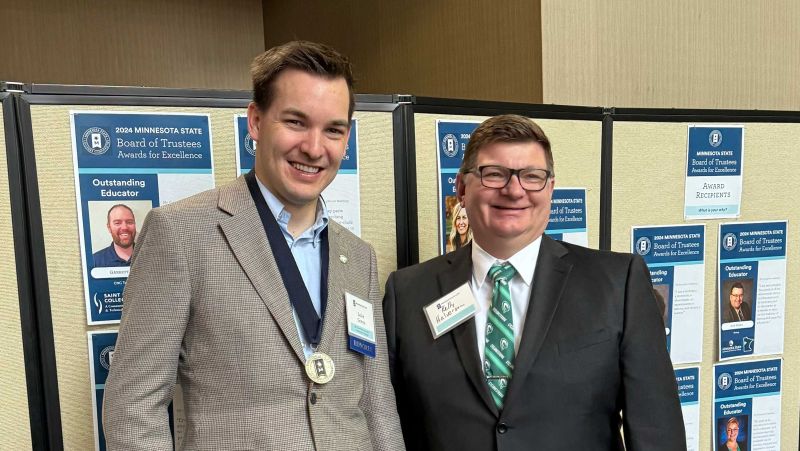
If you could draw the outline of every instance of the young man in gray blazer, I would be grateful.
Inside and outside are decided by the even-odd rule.
[[[471,135],[456,182],[458,200],[466,210],[473,233],[472,244],[419,265],[397,271],[387,280],[384,308],[392,374],[404,434],[409,450],[581,450],[678,451],[686,447],[680,404],[661,319],[646,266],[640,258],[627,254],[597,251],[556,241],[543,234],[549,218],[554,182],[554,166],[549,140],[538,126],[526,117],[507,115],[487,119]],[[461,312],[466,320],[444,333]],[[422,309],[438,300],[429,316]]]
[[[249,134],[258,145],[254,171],[230,184],[151,211],[140,234],[124,296],[124,311],[103,405],[104,428],[109,450],[172,450],[167,410],[178,382],[182,388],[186,420],[185,449],[220,450],[404,450],[390,379],[374,249],[330,219],[320,193],[334,178],[344,155],[354,107],[353,79],[349,62],[330,47],[306,42],[292,42],[260,54],[252,64],[254,99],[248,109]],[[350,349],[344,296],[364,313],[365,328],[373,327],[375,356],[367,356]]]

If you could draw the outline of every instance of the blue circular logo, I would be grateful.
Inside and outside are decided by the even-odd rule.
[[[636,242],[635,246],[635,250],[637,254],[643,256],[647,255],[650,251],[652,246],[651,240],[647,237],[640,237]]]
[[[732,376],[729,373],[725,372],[727,373],[722,373],[718,378],[717,383],[718,387],[722,390],[726,390],[732,386],[733,380]]]
[[[255,156],[256,143],[251,137],[249,133],[245,133],[244,145],[245,149],[250,155]]]
[[[96,155],[101,155],[107,152],[110,147],[110,142],[111,142],[109,134],[103,129],[98,127],[91,127],[84,132],[82,136],[82,143],[85,150],[91,154]]]
[[[447,157],[453,157],[457,155],[459,148],[459,143],[457,137],[453,134],[446,134],[442,140],[442,150]]]
[[[737,242],[737,238],[736,234],[732,233],[728,233],[723,236],[723,243],[722,241],[723,248],[727,251],[731,251],[736,248]]]
[[[710,132],[709,137],[709,144],[713,147],[718,147],[722,142],[722,135],[721,131],[715,129]]]
[[[107,370],[109,369],[113,359],[113,355],[115,347],[114,345],[110,345],[103,348],[100,354],[100,362],[102,367]]]

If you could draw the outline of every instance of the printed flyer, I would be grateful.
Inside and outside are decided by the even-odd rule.
[[[95,446],[95,451],[105,451],[107,446],[103,429],[102,414],[105,385],[113,359],[115,347],[118,335],[118,331],[102,331],[100,332],[88,332],[88,346],[90,362],[90,379],[94,394],[92,399]],[[176,385],[174,399],[168,408],[169,426],[173,433],[175,449],[181,449],[185,434],[185,417],[183,409],[182,394],[181,387]]]
[[[88,332],[88,345],[90,362],[90,376],[91,386],[93,390],[92,407],[95,443],[95,451],[106,451],[106,444],[102,421],[102,414],[104,390],[110,367],[113,357],[117,335],[117,331],[108,331],[104,332]]]
[[[123,303],[122,295],[126,282],[137,233],[151,209],[214,187],[211,132],[208,115],[125,112],[94,112],[74,111],[70,113],[73,139],[73,155],[87,318],[88,324],[106,324],[119,322]]]
[[[551,238],[578,245],[588,247],[586,188],[555,188],[552,197],[551,211],[545,233]]]
[[[699,451],[700,421],[699,396],[699,367],[687,367],[687,368],[674,369],[686,434],[687,446],[687,451]]]
[[[325,201],[330,217],[356,235],[361,236],[360,209],[360,188],[358,162],[358,132],[357,119],[353,119],[344,157],[342,161],[337,175],[328,187],[323,191],[322,196]],[[249,172],[254,166],[257,144],[249,135],[246,115],[242,114],[234,116],[234,123],[236,140],[237,170],[239,175]]]
[[[755,451],[771,451],[780,449],[781,417],[781,385],[782,359],[716,364],[714,368],[715,381],[713,406],[712,449],[737,449]]]
[[[694,225],[634,226],[632,230],[632,252],[642,256],[649,269],[656,299],[659,303],[665,326],[668,347],[673,364],[701,362],[702,356],[705,267],[705,224]]]
[[[721,360],[736,357],[783,353],[786,279],[787,221],[770,222],[724,223],[719,225],[719,246],[718,295],[720,338],[719,356]]]
[[[740,125],[690,125],[688,129],[687,152],[687,168],[685,186],[684,218],[689,219],[737,218],[740,214],[743,166],[743,142],[744,128]]]
[[[473,121],[445,121],[437,120],[436,124],[437,142],[437,161],[439,177],[439,221],[442,238],[440,242],[440,253],[451,252],[468,244],[472,239],[472,233],[466,211],[457,200],[456,185],[456,178],[471,134],[480,123]]]

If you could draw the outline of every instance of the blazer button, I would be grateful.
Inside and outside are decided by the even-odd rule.
[[[313,405],[315,405],[317,401],[317,394],[312,392],[310,396],[310,403]]]
[[[500,434],[505,434],[507,431],[508,430],[508,426],[504,423],[499,423],[496,428],[497,432]]]

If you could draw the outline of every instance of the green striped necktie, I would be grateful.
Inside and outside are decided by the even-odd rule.
[[[484,372],[492,397],[498,408],[502,410],[504,398],[514,367],[514,336],[511,297],[509,284],[516,272],[513,266],[509,263],[499,264],[495,263],[490,269],[488,274],[493,279],[492,305],[488,312],[487,318],[484,359]]]

